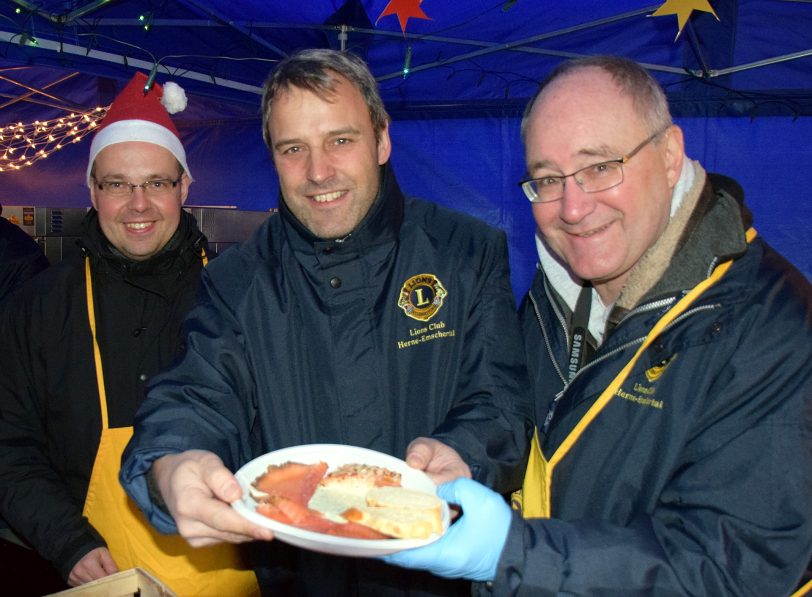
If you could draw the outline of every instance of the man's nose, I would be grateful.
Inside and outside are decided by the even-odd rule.
[[[574,175],[565,180],[562,197],[560,201],[561,214],[561,218],[568,223],[577,223],[594,210],[596,203],[594,193],[588,193],[583,190]]]
[[[309,180],[317,183],[321,183],[333,176],[334,170],[330,159],[326,152],[319,150],[312,150],[309,155],[307,175]]]
[[[145,211],[149,206],[149,201],[144,185],[133,185],[128,203],[128,207],[135,211]]]

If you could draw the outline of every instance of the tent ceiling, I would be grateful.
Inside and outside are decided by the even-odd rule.
[[[540,0],[423,0],[420,7],[430,19],[409,18],[404,35],[395,15],[379,18],[389,0],[310,0],[290,2],[259,0],[8,0],[0,6],[0,122],[12,120],[22,108],[84,110],[112,98],[117,87],[137,70],[157,70],[157,80],[177,79],[191,94],[215,98],[237,112],[255,110],[262,83],[275,62],[300,47],[346,48],[365,57],[378,79],[386,103],[396,117],[447,117],[495,111],[517,113],[536,89],[537,82],[564,58],[597,53],[622,54],[645,64],[664,83],[676,112],[681,115],[812,115],[812,2],[801,0],[710,0],[720,20],[705,12],[695,12],[677,40],[677,16],[650,17],[663,2],[650,4],[626,0],[563,2]]]

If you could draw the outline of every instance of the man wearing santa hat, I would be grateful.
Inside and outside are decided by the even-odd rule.
[[[27,284],[0,315],[0,413],[0,513],[15,532],[55,566],[72,587],[130,568],[139,566],[153,574],[180,595],[250,595],[257,589],[254,574],[243,562],[237,546],[228,545],[195,550],[179,537],[156,533],[126,496],[117,481],[121,454],[132,432],[132,421],[148,380],[182,351],[181,324],[192,304],[201,271],[207,261],[205,237],[183,207],[192,179],[178,132],[169,115],[186,107],[186,96],[177,84],[153,85],[139,72],[115,99],[93,140],[86,173],[93,208],[87,214],[79,255],[66,259]]]

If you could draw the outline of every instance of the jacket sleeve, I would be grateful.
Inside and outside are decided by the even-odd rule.
[[[812,369],[812,315],[808,283],[801,284],[806,300],[786,293],[780,284],[766,285],[726,319],[716,318],[709,329],[718,334],[728,334],[722,350],[713,342],[703,349],[703,361],[683,355],[692,362],[703,362],[707,371],[692,370],[694,377],[673,388],[672,402],[696,390],[706,374],[711,382],[702,388],[702,410],[681,422],[690,429],[671,470],[663,471],[664,484],[650,508],[642,508],[624,525],[593,519],[514,519],[498,568],[493,590],[496,595],[722,595],[738,596],[789,595],[803,573],[812,552]],[[629,455],[628,466],[645,466],[644,454]],[[635,488],[629,487],[631,501]]]
[[[473,297],[465,326],[465,347],[457,395],[450,412],[432,436],[454,448],[468,464],[475,479],[501,493],[506,493],[518,488],[521,484],[529,450],[529,440],[532,430],[529,384],[514,297],[510,287],[506,240],[502,231],[486,236],[476,236],[477,242],[486,247],[484,251],[470,251],[472,255],[482,255],[477,276],[479,283],[473,290]]]
[[[151,500],[146,476],[155,460],[165,455],[195,449],[211,451],[218,455],[232,472],[250,458],[250,426],[254,411],[254,383],[249,369],[250,355],[245,353],[240,327],[227,297],[222,296],[207,274],[222,257],[203,271],[201,293],[197,303],[186,319],[186,344],[183,356],[173,367],[155,377],[148,388],[146,399],[136,414],[133,436],[123,455],[120,480],[125,490],[138,504],[155,527],[165,533],[177,532],[174,520]]]
[[[83,515],[83,505],[74,499],[64,479],[54,467],[48,452],[45,419],[47,415],[44,398],[37,393],[37,377],[46,373],[40,368],[41,360],[30,338],[42,330],[31,326],[28,295],[24,300],[9,301],[4,307],[0,322],[0,360],[3,372],[0,376],[0,514],[14,532],[28,543],[43,557],[53,562],[64,578],[85,554],[106,544]]]

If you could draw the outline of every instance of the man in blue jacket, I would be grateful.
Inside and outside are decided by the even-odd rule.
[[[593,57],[566,63],[551,74],[527,109],[522,125],[529,178],[521,183],[538,225],[539,272],[520,310],[535,393],[537,431],[523,488],[513,513],[498,495],[466,478],[443,486],[439,494],[462,507],[464,514],[444,537],[429,547],[388,557],[390,563],[430,570],[439,575],[487,581],[480,589],[498,595],[788,595],[797,585],[812,551],[812,293],[807,280],[755,233],[736,182],[709,174],[685,155],[681,130],[672,123],[664,93],[643,67],[622,58]]]
[[[251,240],[219,257],[204,271],[202,296],[187,321],[187,350],[182,360],[151,386],[123,462],[122,483],[161,531],[181,533],[194,545],[273,538],[269,530],[248,522],[228,506],[241,494],[232,471],[265,452],[299,444],[334,443],[365,447],[400,457],[440,482],[458,477],[473,478],[503,494],[520,487],[532,429],[524,351],[510,287],[505,235],[478,220],[402,195],[390,165],[389,120],[366,64],[348,53],[310,49],[281,62],[267,82],[263,99],[264,133],[281,183],[279,213],[270,217]],[[452,582],[422,573],[406,572],[374,560],[344,558],[308,552],[277,541],[257,543],[257,572],[265,592],[272,595],[470,595],[468,583]]]

